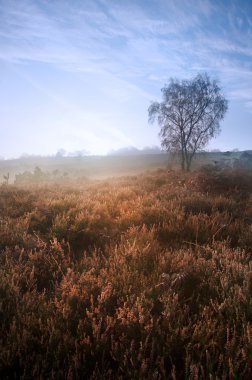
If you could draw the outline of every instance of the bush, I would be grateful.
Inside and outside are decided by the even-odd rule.
[[[200,191],[216,194],[225,194],[235,196],[239,198],[248,196],[252,191],[252,170],[233,169],[229,168],[220,169],[210,166],[209,166],[202,169],[197,175],[197,185]]]
[[[173,172],[158,171],[135,177],[81,183],[74,186],[58,187],[54,185],[26,189],[12,186],[0,188],[1,227],[0,232],[0,377],[4,379],[178,379],[211,378],[248,379],[252,377],[251,348],[252,296],[251,245],[251,185],[241,172],[212,170],[186,174]]]

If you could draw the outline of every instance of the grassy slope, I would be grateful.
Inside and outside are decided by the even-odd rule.
[[[4,186],[0,187],[0,313],[1,325],[0,378],[47,379],[211,379],[250,379],[252,375],[252,265],[252,180],[251,173],[227,172],[197,172],[185,175],[178,172],[159,170],[148,174],[68,186],[51,186],[31,188]]]

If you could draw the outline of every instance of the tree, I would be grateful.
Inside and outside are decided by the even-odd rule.
[[[218,134],[220,130],[220,121],[223,119],[228,107],[228,102],[221,93],[221,90],[216,80],[211,80],[207,74],[199,74],[191,80],[179,80],[171,78],[169,84],[162,89],[163,100],[159,103],[153,101],[148,110],[149,116],[149,122],[154,122],[156,119],[161,129],[159,135],[160,135],[162,148],[170,152],[176,152],[180,154],[182,170],[190,170],[192,160],[196,152],[204,147],[208,142],[212,138]]]
[[[9,173],[8,171],[7,175],[3,175],[4,181],[5,179],[5,184],[8,185],[9,183]]]

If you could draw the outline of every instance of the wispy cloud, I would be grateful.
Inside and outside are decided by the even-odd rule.
[[[1,60],[33,60],[61,65],[67,69],[92,70],[110,70],[123,76],[127,70],[131,76],[138,76],[140,71],[165,71],[167,63],[172,62],[183,72],[183,56],[185,60],[188,53],[191,58],[200,59],[201,49],[203,60],[207,50],[210,57],[213,51],[225,54],[233,53],[242,54],[250,57],[252,53],[250,18],[246,14],[246,20],[241,18],[235,23],[234,18],[235,6],[232,14],[224,14],[226,10],[212,2],[199,0],[195,1],[162,1],[157,4],[153,2],[152,7],[143,7],[141,3],[129,2],[104,2],[86,1],[83,5],[66,1],[40,2],[35,2],[27,0],[20,2],[10,0],[6,2],[2,1],[2,9],[0,33],[1,43]],[[219,20],[226,16],[227,27],[223,30],[223,20]],[[222,35],[216,36],[215,29],[222,29]],[[241,30],[242,26],[246,21],[247,31]]]
[[[189,77],[200,71],[208,71],[221,79],[229,99],[240,100],[252,111],[252,7],[244,2],[244,6],[237,0],[228,0],[221,2],[210,0],[166,0],[142,2],[141,0],[131,1],[86,0],[82,2],[63,0],[24,0],[20,1],[10,0],[0,0],[0,62],[16,65],[22,68],[31,64],[45,64],[75,75],[77,81],[82,76],[89,79],[84,82],[91,87],[91,79],[97,81],[93,85],[100,102],[104,101],[104,107],[99,110],[99,122],[95,105],[90,109],[72,105],[67,94],[49,93],[54,102],[64,103],[63,109],[71,108],[71,112],[76,115],[76,134],[83,117],[90,112],[88,120],[82,121],[94,125],[95,130],[102,133],[100,124],[104,124],[112,139],[133,144],[135,140],[127,134],[126,127],[118,133],[115,122],[119,115],[115,109],[114,120],[109,102],[117,106],[113,108],[133,107],[140,100],[142,109],[147,106],[170,76],[181,77]],[[39,91],[49,92],[42,79],[33,84],[40,87]],[[105,108],[108,116],[105,124]]]

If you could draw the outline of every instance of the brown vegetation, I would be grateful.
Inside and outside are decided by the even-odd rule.
[[[4,185],[0,188],[0,378],[5,379],[231,379],[252,379],[252,173],[205,170],[200,172],[185,174],[162,170],[134,177],[88,182],[73,186],[54,185],[33,188]]]

